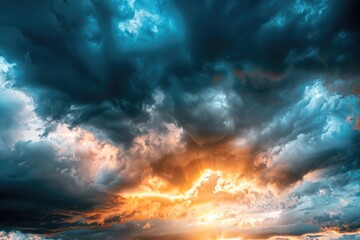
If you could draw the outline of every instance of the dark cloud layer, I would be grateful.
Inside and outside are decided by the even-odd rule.
[[[286,71],[301,70],[343,74],[357,74],[356,68],[359,64],[360,49],[357,45],[359,38],[358,26],[354,24],[357,6],[356,1],[339,2],[269,1],[259,4],[252,1],[180,1],[170,2],[160,1],[152,7],[141,1],[132,9],[126,1],[92,1],[79,3],[71,1],[39,1],[35,3],[21,1],[16,4],[3,2],[1,10],[1,51],[6,59],[17,64],[15,86],[28,89],[29,93],[35,97],[37,102],[37,113],[45,119],[64,121],[74,124],[90,124],[105,131],[116,142],[129,143],[138,132],[127,123],[145,122],[149,116],[142,108],[143,104],[151,104],[154,89],[160,86],[165,91],[175,84],[176,93],[169,92],[169,97],[181,111],[171,113],[180,124],[193,131],[188,125],[203,126],[202,118],[194,118],[194,113],[184,113],[181,109],[194,107],[189,103],[186,93],[199,94],[205,87],[211,87],[214,78],[223,79],[226,75],[243,72],[243,85],[234,88],[234,94],[242,95],[241,90],[253,92],[252,97],[256,97],[257,91],[268,93],[270,97],[279,100],[277,86],[286,84],[292,87],[296,81],[293,76],[281,77]],[[168,18],[163,21],[172,21],[178,31],[184,32],[174,37],[171,31],[164,27],[165,40],[159,38],[154,40],[145,38],[153,25],[125,32],[138,31],[137,35],[124,38],[118,23],[126,21],[136,14],[137,8],[152,8]],[[207,129],[199,130],[196,135],[223,135],[226,131],[222,129],[212,131],[214,123]],[[229,63],[230,73],[220,67],[214,67],[220,59]],[[153,44],[152,48],[140,49],[144,43]],[[260,99],[249,99],[247,104],[257,104]],[[275,78],[292,83],[273,83]],[[130,38],[139,38],[144,35],[142,44]],[[265,105],[279,109],[264,99]],[[229,106],[238,110],[238,103]],[[217,21],[209,21],[209,16],[215,17]],[[71,106],[78,106],[75,114]],[[182,119],[178,119],[178,114],[183,115]],[[127,41],[133,41],[131,46]]]
[[[258,174],[257,184],[285,189],[309,178],[316,173],[319,179],[328,179],[326,183],[304,183],[289,196],[299,201],[296,207],[283,205],[288,212],[281,221],[289,221],[288,226],[248,233],[250,237],[267,237],[279,235],[300,235],[335,228],[340,232],[354,232],[360,229],[360,216],[354,213],[359,205],[359,192],[356,187],[359,180],[360,158],[359,111],[360,47],[359,2],[355,0],[337,1],[283,0],[279,1],[191,0],[127,1],[123,0],[101,1],[23,1],[4,1],[0,3],[0,56],[8,63],[14,64],[9,71],[1,68],[0,103],[0,230],[21,230],[34,233],[51,233],[63,231],[58,237],[86,239],[116,238],[123,233],[124,239],[140,236],[130,223],[116,224],[108,229],[91,229],[102,224],[98,215],[84,219],[80,217],[88,212],[105,210],[117,190],[140,184],[144,168],[178,187],[186,180],[185,171],[209,156],[228,156],[229,161],[244,161],[250,176]],[[80,157],[73,153],[60,158],[53,139],[46,138],[62,123],[72,129],[82,128],[94,133],[97,138],[113,144],[123,151],[115,154],[119,163],[111,171],[104,170],[97,173],[93,184],[83,184],[78,169],[83,159],[93,159],[94,153]],[[332,206],[338,203],[338,194],[345,194],[351,201],[347,202],[338,214],[330,213],[325,206],[323,212],[303,214],[303,208],[312,209],[305,204]],[[38,140],[22,140],[19,132],[28,131],[32,125],[27,121],[36,117],[42,124]],[[169,125],[184,130],[173,145],[184,146],[183,156],[165,144],[172,141],[164,137],[173,133]],[[229,146],[234,142],[249,149],[245,157]],[[328,197],[325,204],[314,197],[320,192]],[[33,100],[31,110],[19,92]],[[199,149],[201,157],[188,157]],[[356,191],[350,197],[342,188]],[[112,222],[122,222],[120,216]],[[65,169],[74,173],[64,175]],[[33,111],[34,116],[25,116]]]
[[[92,209],[96,206],[102,203],[106,196],[95,189],[87,189],[77,185],[71,177],[67,177],[61,174],[61,170],[67,167],[55,160],[54,149],[45,142],[32,143],[30,142],[18,142],[10,152],[2,152],[0,159],[1,165],[0,175],[1,179],[0,186],[1,205],[0,210],[1,222],[2,228],[7,229],[19,228],[33,232],[41,233],[61,230],[69,228],[74,225],[83,226],[87,225],[80,222],[67,223],[75,215]]]

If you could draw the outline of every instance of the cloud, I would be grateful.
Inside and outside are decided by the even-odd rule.
[[[63,228],[67,228],[73,225],[83,225],[72,218],[77,213],[92,209],[95,204],[99,204],[104,195],[94,189],[81,187],[69,176],[64,175],[61,170],[66,167],[66,163],[58,162],[55,158],[54,150],[48,143],[44,142],[30,143],[32,142],[18,142],[11,151],[2,153],[0,158],[1,166],[1,170],[0,175],[2,180],[0,185],[2,200],[0,211],[2,216],[1,224],[3,228],[8,229],[16,228],[41,233],[56,231]]]
[[[315,82],[314,84],[305,88],[303,99],[288,109],[285,114],[281,114],[275,117],[263,131],[260,138],[262,143],[264,136],[266,143],[272,143],[266,139],[266,136],[276,137],[281,140],[270,147],[272,153],[267,153],[269,163],[267,171],[269,175],[267,181],[271,182],[273,177],[274,182],[281,184],[293,183],[299,180],[307,173],[316,169],[329,167],[350,161],[354,164],[356,163],[357,147],[356,140],[359,136],[354,130],[352,124],[345,121],[347,115],[353,111],[358,115],[357,98],[352,96],[342,97],[335,93],[329,93],[321,84],[321,82]],[[285,144],[281,144],[282,140]]]
[[[359,122],[360,116],[358,87],[360,58],[357,1],[268,1],[264,2],[224,0],[174,1],[113,0],[109,1],[90,0],[81,2],[65,1],[51,1],[0,3],[0,172],[0,227],[4,238],[24,238],[36,233],[44,237],[90,239],[131,239],[224,237],[233,238],[356,238],[360,227],[358,209],[359,185]],[[216,221],[219,231],[209,231]]]
[[[4,19],[1,23],[1,29],[9,36],[0,40],[2,50],[7,61],[16,63],[17,69],[15,79],[16,86],[28,89],[27,93],[34,97],[37,104],[36,112],[44,119],[63,121],[73,124],[87,123],[103,130],[116,142],[130,142],[134,137],[134,129],[128,124],[122,122],[145,121],[148,114],[142,110],[142,105],[152,101],[151,97],[157,82],[164,70],[164,57],[169,57],[168,53],[158,59],[153,54],[155,50],[144,50],[146,54],[138,56],[135,50],[130,51],[124,41],[132,37],[127,35],[126,21],[130,21],[129,25],[144,24],[149,17],[157,21],[147,24],[153,24],[158,29],[156,34],[164,35],[169,27],[176,28],[176,19],[169,23],[171,26],[163,26],[167,22],[172,10],[167,8],[167,4],[153,5],[142,3],[130,5],[124,1],[116,1],[105,3],[94,1],[80,3],[62,2],[40,2],[36,5],[29,5],[22,3],[29,11],[23,15],[23,21],[18,21],[13,14],[17,10],[13,4],[4,4],[2,8]],[[151,36],[146,36],[149,29],[145,26],[141,25],[137,31],[142,43]],[[123,120],[119,123],[97,124],[99,120],[103,121],[111,117]],[[37,14],[39,21],[31,20],[33,14]],[[115,133],[120,130],[122,137]],[[172,36],[161,36],[170,39]],[[76,115],[72,112],[75,107]],[[144,6],[149,10],[142,10]],[[35,13],[29,14],[33,9]],[[166,17],[167,21],[162,20]],[[130,20],[132,15],[134,19]]]
[[[174,101],[179,111],[169,113],[194,136],[199,135],[221,140],[225,132],[230,131],[227,126],[221,127],[214,133],[207,129],[201,130],[192,130],[188,123],[178,119],[190,102],[184,100],[188,95],[186,84],[190,84],[191,93],[195,94],[207,87],[211,87],[212,76],[201,69],[210,63],[209,70],[215,74],[218,70],[211,64],[224,59],[233,66],[235,72],[253,73],[245,75],[252,87],[259,88],[269,85],[266,89],[270,93],[274,77],[291,70],[309,70],[355,74],[350,68],[358,62],[355,45],[357,37],[351,20],[354,16],[346,12],[356,3],[334,3],[325,1],[309,4],[303,1],[255,4],[249,1],[238,3],[229,0],[225,2],[213,1],[204,1],[199,3],[158,1],[154,6],[141,1],[113,1],[104,3],[97,1],[87,1],[82,3],[62,2],[41,2],[34,4],[21,3],[28,11],[22,15],[21,22],[14,16],[18,8],[10,4],[4,4],[2,10],[2,31],[6,37],[2,37],[0,43],[4,57],[10,62],[16,63],[15,86],[27,89],[28,94],[34,97],[37,103],[36,112],[44,119],[52,121],[64,121],[73,125],[83,124],[93,126],[105,132],[115,142],[129,144],[138,134],[136,123],[147,121],[149,116],[142,106],[153,102],[152,96],[158,85],[168,92],[169,79],[174,79],[176,85],[185,88],[175,95]],[[217,15],[217,24],[207,21],[209,15]],[[203,100],[215,101],[217,94],[207,95]],[[243,97],[238,90],[233,93],[234,99]],[[32,19],[33,13],[38,16],[39,22]],[[195,117],[194,112],[187,117]],[[294,81],[291,76],[287,81]]]

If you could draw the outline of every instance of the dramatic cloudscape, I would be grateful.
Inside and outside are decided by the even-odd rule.
[[[355,0],[63,0],[0,1],[0,240],[34,239],[39,240],[101,240],[140,239],[144,240],[297,239],[360,239],[360,2]]]

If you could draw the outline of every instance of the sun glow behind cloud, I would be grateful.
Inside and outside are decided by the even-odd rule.
[[[109,211],[113,214],[118,214],[125,217],[121,219],[122,222],[133,221],[133,220],[146,222],[147,235],[157,235],[162,224],[158,221],[168,222],[172,222],[178,227],[172,234],[180,233],[195,237],[201,235],[202,239],[220,239],[221,235],[228,235],[231,229],[235,228],[239,231],[244,230],[248,231],[254,229],[276,223],[281,214],[282,210],[275,205],[270,210],[265,210],[263,206],[259,205],[261,198],[267,198],[271,196],[266,189],[262,189],[255,184],[249,181],[242,180],[236,172],[228,173],[206,169],[200,173],[198,178],[193,181],[188,189],[167,189],[167,191],[159,191],[160,188],[164,189],[165,183],[158,180],[150,179],[143,184],[142,189],[135,189],[127,193],[121,194],[121,204],[117,211]],[[206,230],[207,234],[196,232]],[[110,214],[107,218],[111,218]]]
[[[121,219],[123,221],[140,220],[144,221],[159,220],[164,220],[177,221],[183,225],[194,226],[220,226],[225,228],[235,226],[242,228],[255,227],[261,225],[264,221],[278,218],[281,212],[280,209],[274,209],[276,205],[270,211],[266,211],[260,206],[258,206],[260,198],[269,197],[269,192],[257,186],[253,183],[240,178],[235,172],[228,173],[206,169],[201,172],[198,178],[193,181],[188,189],[173,189],[166,185],[163,181],[159,180],[150,179],[140,186],[140,190],[136,189],[127,193],[121,194],[121,198],[120,215],[130,217]],[[168,190],[160,191],[159,188]]]

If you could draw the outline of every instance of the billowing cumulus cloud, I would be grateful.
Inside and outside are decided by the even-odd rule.
[[[359,2],[355,1],[306,0],[276,1],[158,0],[65,1],[5,1],[0,4],[0,178],[0,238],[9,239],[358,239],[360,231],[360,145],[360,110],[359,106],[360,52]]]

